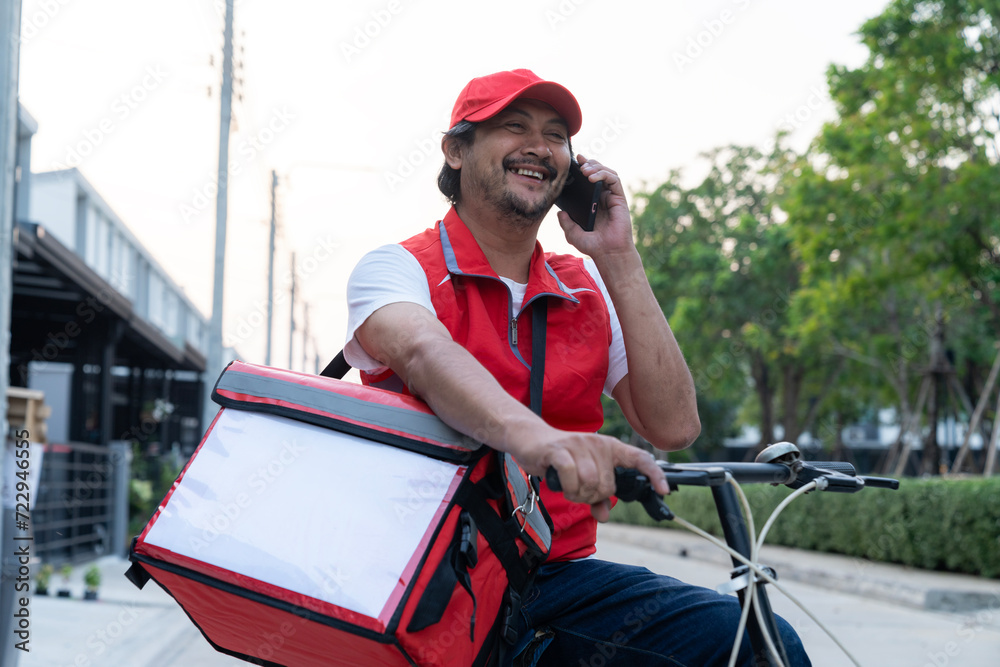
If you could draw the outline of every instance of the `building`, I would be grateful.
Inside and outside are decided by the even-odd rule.
[[[77,168],[32,175],[30,171],[31,138],[38,126],[23,108],[19,109],[12,298],[10,386],[43,390],[51,410],[45,451],[43,496],[34,514],[39,555],[48,560],[79,560],[95,552],[122,551],[129,496],[113,498],[114,468],[124,466],[133,453],[158,461],[164,453],[172,453],[176,462],[187,458],[200,441],[209,323]]]

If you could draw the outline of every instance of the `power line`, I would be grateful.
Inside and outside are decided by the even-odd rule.
[[[276,190],[278,183],[278,177],[276,171],[272,170],[271,195],[271,213],[269,231],[268,274],[267,299],[267,323],[265,365],[270,366],[271,362],[273,320],[274,284],[274,262],[276,227]]]

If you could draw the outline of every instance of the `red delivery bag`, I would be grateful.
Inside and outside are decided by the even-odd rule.
[[[151,578],[174,598],[216,650],[259,665],[434,666],[494,665],[514,637],[520,597],[551,546],[551,521],[537,500],[537,486],[511,459],[449,428],[418,399],[334,379],[233,361],[219,377],[212,398],[223,406],[183,471],[131,547],[129,578],[140,588]]]

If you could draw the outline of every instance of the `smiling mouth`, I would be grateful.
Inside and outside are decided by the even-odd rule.
[[[531,169],[520,167],[515,168],[510,168],[509,171],[514,174],[531,178],[541,182],[546,180],[547,176],[543,172]]]

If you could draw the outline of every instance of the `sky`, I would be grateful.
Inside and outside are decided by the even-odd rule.
[[[858,67],[868,55],[855,33],[863,22],[884,10],[886,0],[847,0],[837,3],[780,0],[569,0],[485,2],[443,0],[282,1],[236,0],[234,10],[237,80],[231,137],[223,337],[247,362],[264,363],[271,171],[278,174],[277,206],[280,221],[275,262],[275,321],[271,365],[289,367],[290,287],[295,252],[297,323],[291,368],[311,370],[315,355],[321,368],[343,345],[346,326],[346,283],[352,267],[368,250],[404,239],[434,224],[448,208],[435,183],[441,163],[440,142],[457,95],[471,77],[524,66],[571,89],[583,109],[583,126],[573,148],[617,170],[630,193],[656,187],[676,169],[692,180],[699,172],[699,154],[732,143],[765,147],[780,128],[791,132],[792,145],[802,151],[833,113],[824,76],[831,63]],[[224,5],[222,0],[23,0],[19,99],[39,124],[32,146],[32,172],[76,166],[206,317],[212,302]],[[571,252],[552,213],[539,237],[546,250]],[[307,303],[310,340],[302,352]]]

